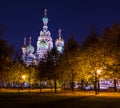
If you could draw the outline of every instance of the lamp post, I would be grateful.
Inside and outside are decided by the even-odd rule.
[[[101,72],[101,69],[98,69],[95,73],[95,95],[99,94],[100,85],[99,82],[99,76]]]
[[[26,76],[24,75],[22,75],[23,83],[22,85],[24,89],[24,83]]]

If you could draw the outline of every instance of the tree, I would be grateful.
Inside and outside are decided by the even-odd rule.
[[[44,61],[41,61],[39,65],[38,64],[38,69],[39,73],[40,83],[42,80],[46,81],[44,80],[49,80],[50,81],[50,85],[52,89],[51,81],[54,81],[54,85],[55,93],[57,92],[57,82],[59,79],[60,72],[59,74],[57,70],[58,70],[59,63],[58,65],[59,56],[60,56],[56,49],[54,48],[49,52],[48,53],[46,56]],[[39,87],[41,88],[41,86]],[[39,90],[41,91],[41,89]]]
[[[0,87],[2,87],[2,85],[1,85],[3,81],[5,81],[7,78],[7,76],[6,76],[9,71],[9,68],[11,64],[12,59],[11,59],[13,52],[13,48],[9,45],[8,41],[5,40],[1,38],[2,34],[3,35],[5,31],[5,26],[1,24],[0,23]]]
[[[28,72],[28,77],[29,89],[29,93],[30,91],[31,86],[33,88],[34,88],[35,84],[38,80],[38,76],[36,66],[33,64],[32,64],[27,67],[26,68]]]
[[[12,63],[8,63],[12,61],[10,60],[12,56],[13,52],[13,48],[10,46],[6,40],[2,40],[1,38],[0,43],[0,78],[1,82],[0,80],[1,83],[0,84],[2,84],[2,80],[4,80],[3,77],[4,73],[6,68],[9,68],[9,64],[10,64]]]
[[[24,85],[23,84],[24,82],[28,82],[29,74],[29,72],[25,66],[25,65],[18,61],[14,61],[10,68],[10,70],[8,76],[10,78],[10,82],[13,83],[14,87],[18,87],[18,91],[20,90],[20,86],[22,89]],[[23,74],[24,75],[27,77],[24,79],[22,79]]]
[[[77,59],[79,55],[80,48],[78,44],[74,39],[74,37],[72,34],[71,36],[68,40],[65,45],[64,58],[62,62],[63,65],[61,65],[61,68],[64,73],[63,74],[65,78],[64,79],[64,80],[67,79],[67,81],[70,81],[71,89],[74,93],[74,91],[75,80],[77,80],[79,75],[78,74],[78,69],[77,71],[78,67],[77,61],[78,63]]]
[[[111,79],[113,79],[114,83],[114,90],[115,92],[117,91],[117,87],[116,83],[117,85],[117,80],[118,80],[120,76],[119,77],[120,67],[120,52],[119,54],[120,50],[120,42],[119,44],[120,38],[120,25],[118,24],[114,24],[111,28],[111,35],[109,36],[106,35],[102,37],[105,45],[106,51],[106,56],[107,54],[106,59],[107,59],[105,64],[106,66],[106,76],[107,76]],[[107,38],[105,39],[104,37],[106,36]]]
[[[57,70],[59,69],[59,67],[60,63],[59,65],[60,61],[59,63],[60,55],[56,48],[54,48],[48,53],[47,57],[46,62],[47,60],[47,66],[49,70],[48,77],[48,79],[50,79],[54,81],[54,85],[55,93],[57,92],[57,81],[59,81],[61,76],[61,72]]]
[[[100,39],[98,34],[95,32],[91,32],[93,33],[88,35],[88,36],[84,42],[81,47],[82,51],[81,52],[81,60],[80,64],[81,62],[80,68],[81,66],[81,71],[83,71],[85,80],[87,81],[90,80],[94,83],[94,88],[96,92],[96,83],[97,83],[95,79],[96,75],[96,71],[99,69],[104,68],[104,55],[105,53],[103,45],[101,39]]]

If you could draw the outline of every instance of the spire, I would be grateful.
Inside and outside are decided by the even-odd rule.
[[[44,9],[44,17],[47,17],[47,9]]]
[[[27,47],[27,54],[32,53],[34,52],[34,48],[31,44],[31,35],[29,38],[29,45]]]
[[[31,35],[29,38],[29,44],[31,44]]]
[[[26,46],[26,37],[24,37],[24,42],[23,46]]]
[[[42,20],[45,27],[46,26],[47,26],[48,21],[47,14],[47,9],[45,9],[44,12],[44,16]]]
[[[59,29],[58,32],[59,39],[61,39],[61,29]]]
[[[24,37],[24,42],[22,48],[23,55],[27,54],[26,53],[27,48],[26,43],[26,37]]]

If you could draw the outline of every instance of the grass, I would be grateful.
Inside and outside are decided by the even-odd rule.
[[[120,93],[118,93],[102,92],[98,95],[94,95],[94,92],[76,92],[73,94],[72,92],[66,93],[60,93],[62,92],[56,93],[46,93],[30,92],[32,93],[26,92],[18,92],[20,93],[14,92],[1,92],[0,95],[0,108],[120,108]]]

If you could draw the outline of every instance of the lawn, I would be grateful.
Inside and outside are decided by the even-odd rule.
[[[94,95],[94,92],[75,92],[74,94],[72,93],[40,93],[30,92],[32,93],[24,92],[17,93],[11,92],[1,92],[0,95],[0,108],[120,108],[120,94],[118,93],[103,93],[103,92],[98,95]]]

